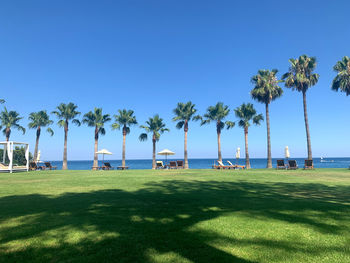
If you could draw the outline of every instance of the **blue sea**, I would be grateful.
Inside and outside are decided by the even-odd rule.
[[[333,158],[324,158],[322,163],[320,158],[314,158],[314,164],[315,168],[348,168],[350,165],[350,158]],[[189,159],[189,164],[190,168],[195,169],[211,169],[211,167],[217,159]],[[127,160],[125,165],[129,166],[129,169],[151,169],[152,165],[152,159],[142,159],[140,160]],[[92,166],[93,162],[92,160],[83,160],[79,161],[68,161],[68,168],[72,170],[90,170]],[[267,160],[263,158],[254,158],[250,159],[252,169],[257,169],[266,168],[266,164]],[[116,167],[121,165],[121,160],[105,160],[110,162],[112,166]],[[300,168],[303,168],[305,158],[295,158]],[[62,161],[52,161],[52,165],[57,166],[58,170],[62,168]],[[233,164],[237,164],[236,159],[223,159],[224,164],[227,164],[227,160],[230,160]],[[245,165],[245,159],[239,159],[238,162],[239,165]],[[273,165],[275,168],[277,158],[273,158]],[[176,161],[176,159],[168,159],[168,162],[173,160]],[[103,161],[99,161],[99,165],[101,165]],[[163,159],[157,159],[164,161]]]

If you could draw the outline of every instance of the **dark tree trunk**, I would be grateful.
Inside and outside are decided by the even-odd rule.
[[[93,170],[97,170],[98,168],[98,157],[97,153],[98,149],[98,141],[99,137],[98,130],[99,130],[97,126],[95,127],[94,136],[94,157],[93,166]]]
[[[34,157],[33,158],[35,162],[36,162],[38,154],[39,139],[40,137],[41,132],[41,128],[39,125],[36,132],[36,141],[34,153]]]
[[[217,134],[218,150],[218,161],[222,162],[221,147],[221,129],[219,125],[221,124],[219,123],[217,123]]]
[[[11,131],[11,129],[10,128],[6,128],[5,133],[6,137],[6,141],[8,142],[10,137]]]
[[[152,142],[153,146],[152,161],[152,169],[156,169],[156,137],[154,133],[153,135]]]
[[[68,128],[68,122],[66,119],[64,129],[64,144],[63,161],[62,170],[66,170],[68,169],[67,160],[67,144]]]
[[[123,138],[122,153],[122,166],[124,167],[126,166],[125,153],[126,149],[125,151],[126,137],[127,132],[126,127],[127,129],[126,125],[124,125],[123,130]]]
[[[248,127],[246,127],[244,128],[245,140],[245,151],[246,165],[246,169],[250,169],[251,168],[250,163],[249,155],[248,146]]]
[[[272,164],[271,149],[270,131],[270,124],[269,109],[269,105],[270,104],[266,103],[266,118],[267,136],[267,168],[272,168]]]
[[[189,122],[185,121],[184,128],[184,163],[185,161],[184,165],[184,169],[189,169],[188,157],[187,146],[187,141],[188,127],[188,123]]]
[[[306,132],[307,142],[308,159],[311,160],[312,160],[312,156],[311,141],[309,128],[308,119],[307,108],[306,95],[306,91],[303,91],[303,98],[304,116]]]

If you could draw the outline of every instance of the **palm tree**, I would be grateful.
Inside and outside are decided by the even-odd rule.
[[[215,106],[211,106],[207,108],[207,113],[203,115],[204,119],[202,119],[201,125],[208,124],[211,122],[215,122],[216,124],[217,137],[218,149],[218,160],[222,162],[221,147],[221,132],[222,130],[225,126],[226,124],[227,129],[233,128],[235,125],[235,123],[230,121],[223,122],[224,119],[229,115],[230,111],[229,107],[221,102],[218,102]]]
[[[152,133],[153,152],[152,157],[152,169],[156,169],[156,142],[160,139],[160,135],[167,131],[168,132],[170,131],[163,122],[163,121],[162,117],[161,119],[158,114],[157,114],[152,117],[151,116],[147,122],[146,120],[146,125],[142,125],[139,127],[145,129],[146,133],[142,133],[139,137],[140,141],[146,141],[148,137],[147,133]]]
[[[246,169],[250,169],[251,168],[250,164],[248,146],[248,129],[251,124],[250,125],[251,120],[255,125],[260,125],[260,122],[264,119],[262,114],[257,114],[257,113],[253,105],[254,104],[249,103],[245,104],[244,103],[239,107],[238,107],[234,110],[235,112],[236,117],[240,119],[239,120],[238,125],[244,129],[245,141],[245,149],[246,165]]]
[[[0,129],[3,129],[3,132],[6,137],[6,141],[10,141],[9,140],[11,133],[11,128],[14,128],[18,130],[23,132],[24,135],[26,130],[23,126],[22,126],[17,123],[22,119],[16,111],[8,111],[6,107],[5,107],[3,111],[0,112]]]
[[[282,88],[278,85],[281,81],[276,76],[278,69],[273,69],[272,71],[268,70],[259,70],[257,75],[253,76],[251,80],[255,86],[251,92],[251,97],[261,103],[265,104],[266,116],[267,138],[267,168],[272,168],[271,146],[270,133],[270,125],[269,108],[269,104],[277,98],[281,97],[283,93]]]
[[[137,121],[133,110],[128,110],[124,109],[122,110],[118,110],[118,114],[114,115],[115,119],[115,123],[112,124],[112,128],[115,129],[120,129],[121,126],[122,128],[123,141],[122,150],[122,166],[124,167],[126,166],[125,161],[125,151],[126,135],[130,133],[130,126],[138,124],[137,123]]]
[[[63,127],[64,129],[64,143],[63,162],[62,169],[65,170],[69,169],[68,168],[67,163],[67,139],[68,135],[69,123],[70,121],[75,124],[79,126],[81,125],[80,121],[75,118],[81,113],[76,110],[78,106],[71,102],[67,104],[63,103],[62,103],[56,108],[57,110],[52,112],[59,120],[57,123],[59,127]]]
[[[111,120],[110,115],[108,114],[103,115],[102,110],[102,108],[94,108],[93,112],[91,111],[85,114],[83,117],[82,123],[87,124],[87,126],[95,128],[94,133],[94,154],[93,169],[97,171],[98,163],[98,158],[97,154],[98,148],[98,144],[99,134],[104,135],[106,133],[104,128],[104,124],[109,121]]]
[[[178,121],[176,125],[176,128],[180,129],[184,128],[184,159],[185,161],[184,168],[187,169],[189,168],[188,160],[187,143],[188,125],[189,121],[194,120],[199,120],[201,116],[194,116],[194,115],[197,111],[195,108],[195,104],[194,104],[190,101],[186,103],[178,103],[176,108],[173,111],[176,116],[173,119],[173,121]]]
[[[340,62],[339,60],[333,68],[336,73],[337,71],[337,75],[334,79],[332,83],[332,90],[338,91],[339,89],[341,92],[345,92],[347,96],[350,95],[350,58],[346,56],[344,56]]]
[[[308,57],[307,55],[303,55],[296,59],[288,59],[291,65],[288,72],[283,75],[282,78],[285,82],[285,86],[288,88],[292,88],[292,90],[296,90],[302,92],[303,98],[304,116],[306,132],[307,139],[308,159],[311,160],[312,156],[311,142],[309,128],[307,110],[306,93],[309,88],[317,83],[319,78],[319,74],[313,72],[316,67],[316,57]]]
[[[37,160],[38,149],[39,141],[40,136],[42,127],[46,127],[52,124],[53,122],[50,118],[46,111],[42,110],[42,111],[30,113],[29,117],[28,118],[29,122],[28,127],[31,129],[36,129],[36,141],[34,153],[34,160]],[[54,133],[53,131],[49,126],[46,131],[49,132],[52,137]]]

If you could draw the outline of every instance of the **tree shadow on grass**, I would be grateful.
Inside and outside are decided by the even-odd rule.
[[[114,189],[82,193],[67,193],[57,197],[38,195],[11,196],[0,198],[0,262],[149,262],[154,262],[158,256],[159,261],[220,262],[259,262],[249,257],[244,258],[211,245],[216,242],[222,242],[230,248],[254,245],[264,249],[278,249],[286,251],[301,251],[309,256],[326,251],[333,252],[345,251],[343,247],[331,246],[319,248],[310,248],[301,243],[263,239],[259,237],[250,239],[228,237],[213,231],[201,229],[194,231],[189,230],[193,225],[237,212],[245,213],[248,218],[253,218],[301,224],[321,233],[343,234],[348,232],[350,190],[349,186],[330,187],[322,184],[262,183],[202,181],[178,181],[145,184],[143,189],[132,192]],[[317,216],[310,216],[309,212],[313,213]],[[332,219],[333,224],[326,219]]]

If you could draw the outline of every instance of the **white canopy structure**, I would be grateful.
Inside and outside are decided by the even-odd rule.
[[[3,141],[5,142],[0,142],[0,149],[3,149],[2,156],[0,156],[0,172],[8,172],[12,173],[14,171],[28,171],[29,169],[29,145],[28,143],[9,141]],[[15,163],[14,164],[13,157],[15,149],[16,146],[23,147],[24,147],[25,151],[25,158],[26,162],[24,165]]]

